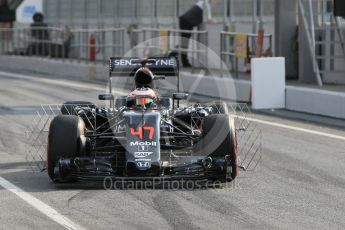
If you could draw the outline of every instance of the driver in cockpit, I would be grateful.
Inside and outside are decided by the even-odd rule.
[[[158,99],[154,83],[154,76],[152,72],[146,67],[140,67],[136,72],[134,76],[134,88],[130,94],[128,96],[128,101],[132,102],[130,103],[131,107],[149,107],[156,103]]]

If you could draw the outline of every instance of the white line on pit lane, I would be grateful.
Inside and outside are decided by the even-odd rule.
[[[244,119],[262,124],[263,124],[276,127],[292,130],[306,133],[310,134],[317,135],[325,137],[332,138],[345,141],[345,137],[344,136],[336,135],[328,133],[317,131],[301,128],[294,126],[287,125],[274,122],[266,121],[248,117],[238,116],[234,116],[242,119]]]
[[[86,85],[80,85],[80,83],[76,82],[63,82],[59,80],[51,79],[45,79],[39,78],[32,76],[20,74],[16,74],[7,72],[4,72],[0,71],[0,75],[16,77],[15,78],[27,79],[60,85],[62,86],[77,87],[85,89],[89,89],[104,90],[104,88],[90,84]],[[300,128],[295,126],[286,125],[274,122],[272,122],[246,117],[245,119],[267,125],[283,128],[287,129],[306,133],[316,135],[332,138],[340,140],[345,140],[345,137],[337,135],[327,133],[323,132],[315,131],[307,129]],[[128,94],[128,92],[120,91],[117,90],[118,93],[122,93],[124,95]],[[240,118],[244,118],[245,117],[241,117],[237,116]]]
[[[0,177],[0,186],[1,186],[9,191],[13,193],[22,199],[30,205],[35,208],[43,214],[62,226],[67,229],[76,230],[83,230],[84,228],[77,224],[76,224],[72,221],[59,213],[54,209],[28,193],[8,181],[2,177]]]

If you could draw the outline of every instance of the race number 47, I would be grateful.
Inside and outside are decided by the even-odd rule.
[[[154,131],[155,131],[154,127],[148,126],[142,126],[144,127],[139,127],[136,131],[134,128],[130,128],[130,131],[131,135],[136,136],[138,136],[140,140],[143,140],[144,131],[146,131],[150,134],[148,136],[150,140],[152,140],[154,136]]]

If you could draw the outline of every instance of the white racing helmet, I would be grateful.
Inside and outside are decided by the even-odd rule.
[[[153,89],[144,87],[140,88],[137,88],[130,93],[128,97],[133,100],[134,105],[137,106],[141,106],[146,105],[146,106],[150,105],[155,102],[156,102],[157,97],[156,93]]]

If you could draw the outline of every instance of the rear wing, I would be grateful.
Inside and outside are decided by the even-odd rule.
[[[179,77],[179,68],[177,59],[174,57],[153,57],[148,59],[144,59],[123,57],[111,57],[109,65],[109,77],[121,76],[125,77],[134,76],[135,73],[140,67],[145,66],[150,69],[153,74],[158,76],[175,77]]]

